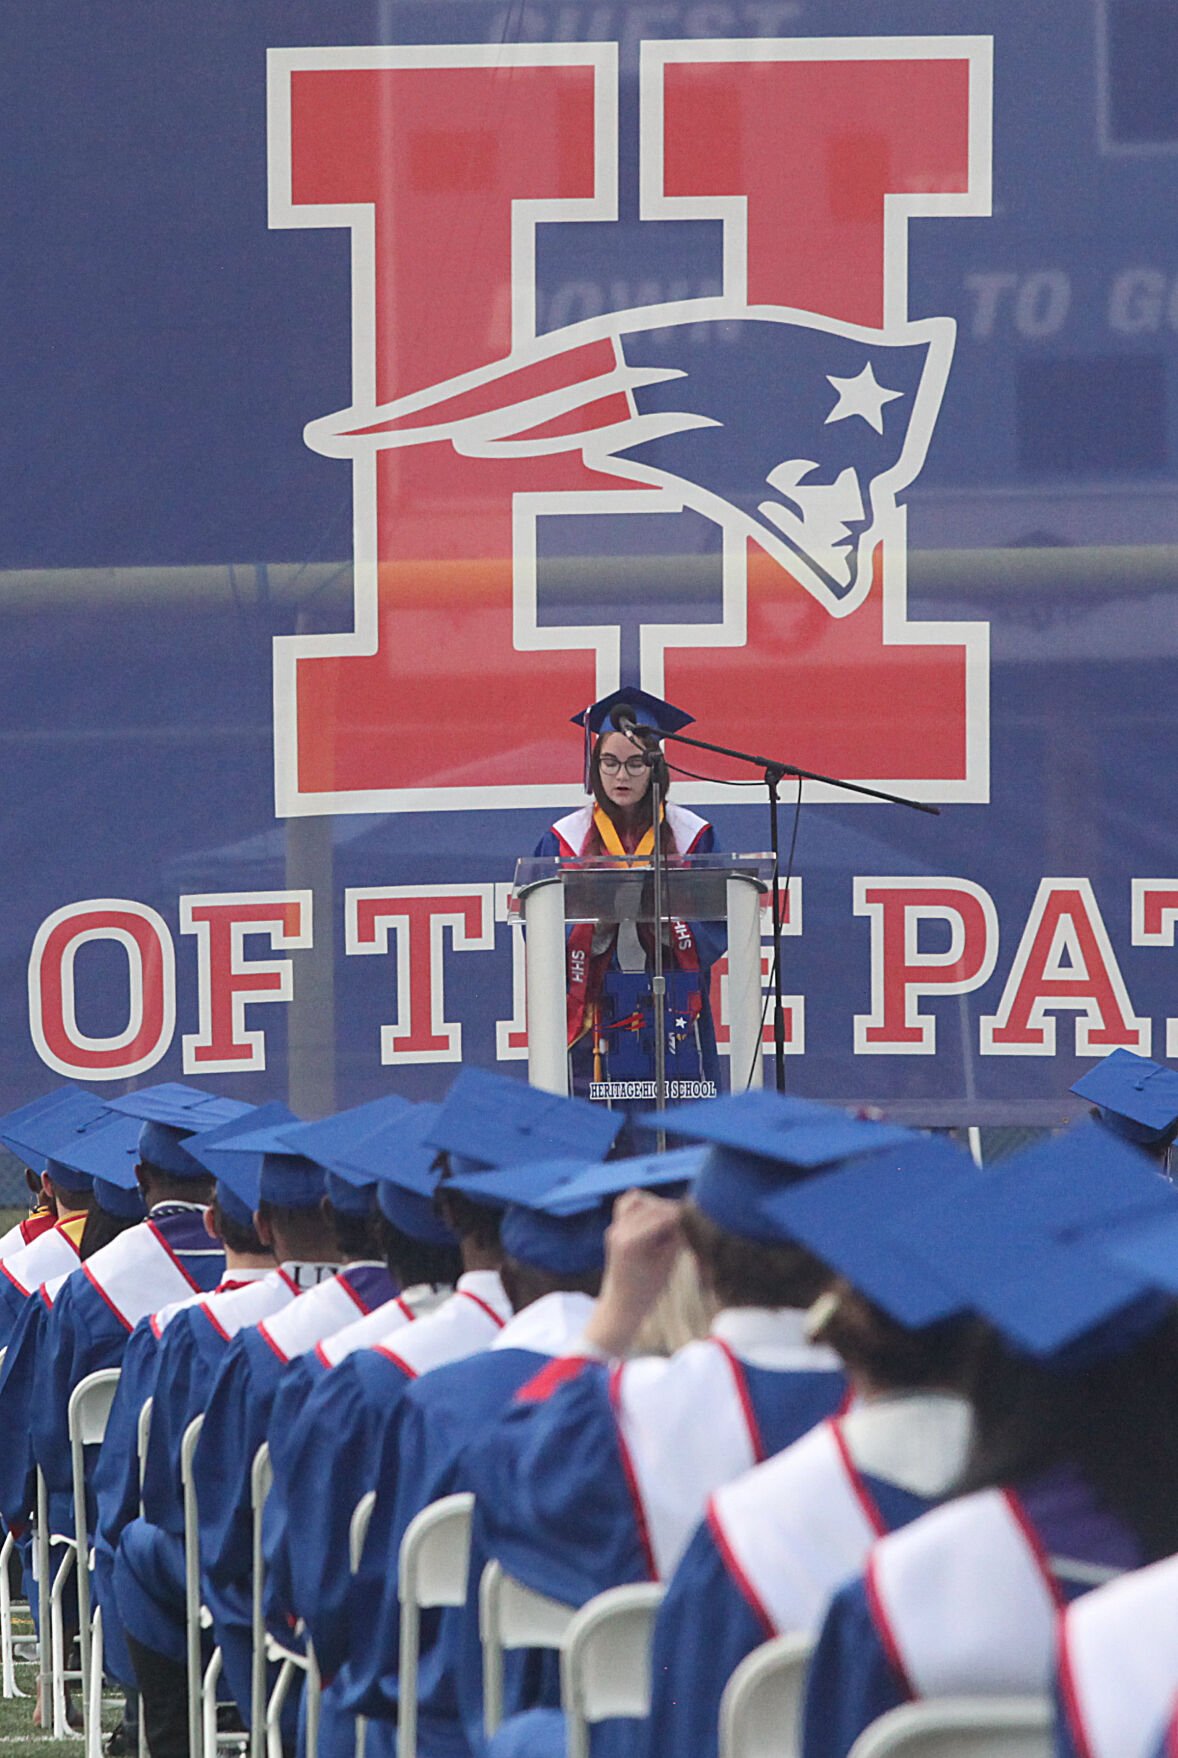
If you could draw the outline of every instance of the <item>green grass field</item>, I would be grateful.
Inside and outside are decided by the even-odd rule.
[[[0,1698],[0,1747],[15,1753],[18,1748],[37,1754],[39,1758],[79,1758],[81,1747],[80,1733],[69,1740],[54,1740],[33,1727],[37,1667],[35,1662],[16,1660],[15,1670],[17,1687],[26,1695],[11,1699]],[[24,1603],[16,1603],[13,1608],[14,1638],[18,1644],[31,1643],[34,1639],[32,1620]],[[108,1731],[119,1721],[122,1711],[122,1698],[112,1695],[104,1701],[103,1726]]]

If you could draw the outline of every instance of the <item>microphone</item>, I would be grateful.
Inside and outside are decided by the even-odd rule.
[[[610,711],[609,718],[611,726],[638,745],[645,746],[657,743],[658,734],[654,729],[637,725],[634,708],[630,704],[622,703],[615,705]]]

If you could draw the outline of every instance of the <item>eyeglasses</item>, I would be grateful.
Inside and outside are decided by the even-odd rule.
[[[644,756],[635,756],[623,761],[611,754],[602,754],[599,763],[601,773],[614,776],[622,770],[631,778],[636,778],[649,768],[647,760]]]

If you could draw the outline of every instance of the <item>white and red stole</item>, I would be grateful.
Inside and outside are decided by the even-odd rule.
[[[80,1263],[80,1243],[87,1219],[86,1213],[77,1213],[53,1224],[36,1236],[30,1244],[0,1263],[0,1272],[25,1298],[44,1282],[70,1273]]]
[[[389,1338],[404,1326],[432,1314],[452,1295],[454,1289],[440,1284],[418,1284],[406,1289],[399,1295],[319,1342],[313,1352],[324,1368],[331,1368],[357,1350],[371,1347]]]
[[[910,1394],[860,1403],[846,1415],[822,1423],[778,1455],[714,1492],[706,1513],[712,1537],[729,1570],[769,1637],[793,1631],[816,1632],[835,1587],[861,1571],[873,1543],[889,1529],[873,1498],[865,1473],[929,1499],[945,1493],[959,1474],[968,1442],[970,1417],[965,1401],[948,1395]]]
[[[153,1334],[158,1340],[174,1316],[187,1308],[200,1305],[207,1310],[209,1302],[221,1300],[223,1296],[257,1286],[273,1276],[275,1271],[258,1268],[248,1269],[227,1270],[217,1288],[209,1293],[194,1293],[185,1298],[172,1303],[151,1315],[150,1323]]]
[[[881,1540],[871,1551],[866,1574],[868,1600],[875,1627],[893,1665],[913,1698],[960,1694],[1039,1693],[1047,1689],[1053,1673],[1056,1620],[1063,1600],[1038,1534],[1018,1497],[1010,1490],[990,1489],[950,1502]]]
[[[55,1214],[47,1208],[38,1208],[0,1236],[0,1262],[7,1260],[31,1244],[39,1237],[57,1224]]]
[[[379,1287],[382,1295],[387,1292],[389,1281],[387,1267],[382,1263],[355,1262],[339,1269],[336,1275],[325,1278],[302,1294],[273,1318],[264,1321],[258,1326],[259,1334],[281,1361],[287,1362],[312,1349],[321,1341],[372,1310],[366,1291],[367,1286]]]
[[[125,1231],[81,1266],[81,1272],[116,1318],[129,1332],[141,1318],[201,1290],[160,1226],[151,1216]]]
[[[1083,1758],[1152,1758],[1170,1723],[1178,1690],[1178,1557],[1171,1557],[1108,1583],[1071,1604],[1061,1618],[1059,1637],[1060,1692],[1074,1743]]]
[[[621,1458],[652,1580],[669,1580],[713,1491],[762,1462],[765,1453],[746,1376],[746,1364],[777,1371],[837,1372],[841,1364],[831,1350],[808,1343],[804,1333],[804,1314],[788,1309],[739,1308],[719,1313],[708,1338],[688,1345],[669,1358],[640,1358],[614,1366],[609,1382]]]
[[[372,1347],[393,1364],[410,1380],[439,1366],[488,1349],[511,1319],[511,1309],[497,1272],[483,1271],[462,1274],[452,1296],[433,1312],[417,1320],[411,1327],[399,1326]]]
[[[599,996],[604,975],[613,955],[614,940],[603,950],[593,952],[594,923],[575,923],[569,928],[567,956],[567,1041],[571,1046],[590,1026],[593,1008]],[[564,859],[581,857],[594,831],[595,818],[607,852],[626,858],[636,865],[647,865],[653,850],[653,831],[648,831],[636,850],[627,855],[609,817],[594,805],[585,806],[557,821],[552,827]],[[678,855],[691,854],[709,825],[697,814],[668,802],[663,811]],[[686,922],[671,921],[671,957],[676,969],[699,973],[700,963],[694,935]],[[703,1003],[697,992],[691,1004],[692,1018],[698,1014]]]

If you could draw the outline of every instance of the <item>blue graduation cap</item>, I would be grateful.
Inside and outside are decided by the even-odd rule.
[[[1125,1049],[1117,1049],[1072,1085],[1071,1092],[1095,1105],[1105,1126],[1129,1141],[1145,1146],[1160,1146],[1172,1139],[1178,1124],[1178,1072]]]
[[[349,1126],[326,1133],[325,1125],[306,1125],[307,1141],[329,1169],[329,1191],[349,1181],[357,1192],[374,1193],[377,1206],[391,1224],[419,1243],[452,1246],[455,1237],[436,1212],[433,1196],[438,1183],[437,1150],[429,1138],[440,1106],[386,1097],[324,1122]],[[312,1137],[312,1129],[324,1131]]]
[[[208,1170],[192,1157],[184,1144],[188,1137],[248,1113],[252,1108],[243,1102],[218,1097],[182,1083],[166,1082],[109,1100],[110,1108],[140,1119],[142,1124],[139,1141],[139,1160],[175,1178],[205,1178]]]
[[[244,1203],[252,1201],[251,1216],[263,1199],[290,1208],[315,1208],[325,1195],[325,1169],[318,1163],[291,1150],[285,1139],[286,1131],[299,1121],[285,1105],[275,1101],[233,1121],[219,1131],[219,1140],[213,1141],[209,1130],[190,1143],[192,1154]]]
[[[34,1172],[43,1170],[57,1140],[109,1114],[109,1105],[82,1089],[68,1084],[21,1106],[0,1117],[0,1142]]]
[[[572,722],[584,728],[584,788],[587,793],[592,791],[591,760],[594,738],[613,730],[621,730],[616,723],[617,719],[629,716],[638,727],[657,734],[674,733],[693,723],[694,717],[638,687],[623,687],[612,692],[572,717]]]
[[[1124,1220],[1174,1209],[1178,1196],[1146,1157],[1098,1125],[1087,1122],[1004,1161],[996,1171],[957,1183],[919,1212],[906,1247],[953,1291],[961,1305],[990,1322],[1014,1347],[1060,1367],[1075,1366],[1124,1349],[1164,1316],[1167,1303],[1159,1298],[1146,1274],[1101,1252],[1100,1238]]]
[[[238,1148],[240,1137],[251,1131],[291,1119],[293,1115],[281,1102],[276,1101],[260,1107],[249,1105],[236,1117],[186,1139],[185,1150],[216,1179],[216,1198],[225,1216],[244,1227],[251,1227],[258,1204],[261,1152]]]
[[[854,1118],[836,1107],[762,1091],[671,1108],[664,1115],[667,1134],[697,1137],[714,1144],[691,1190],[694,1204],[719,1226],[748,1239],[775,1244],[788,1237],[765,1203],[784,1184],[809,1176],[823,1168],[890,1149],[912,1147],[926,1139],[918,1132],[896,1125]],[[649,1114],[641,1120],[645,1128],[657,1127],[656,1116]]]
[[[942,1137],[928,1136],[805,1178],[780,1184],[760,1199],[760,1208],[785,1236],[800,1243],[901,1324],[914,1329],[936,1322],[960,1311],[964,1302],[951,1286],[907,1246],[927,1205],[948,1191],[960,1190],[964,1197],[982,1178],[969,1156]]]
[[[483,1068],[463,1068],[452,1084],[435,1117],[429,1139],[434,1148],[448,1152],[453,1170],[505,1167],[533,1160],[576,1157],[584,1165],[604,1158],[620,1130],[625,1118],[582,1100],[562,1097]]]
[[[357,1143],[382,1128],[387,1132],[404,1126],[414,1108],[412,1102],[398,1095],[385,1095],[378,1099],[317,1121],[294,1124],[284,1135],[289,1149],[313,1159],[325,1168],[327,1198],[338,1211],[359,1217],[370,1213],[375,1203],[378,1172],[350,1158]]]
[[[631,1188],[678,1189],[690,1181],[709,1150],[695,1147],[663,1155],[655,1154],[590,1165],[567,1159],[528,1162],[497,1170],[461,1173],[453,1177],[453,1186],[489,1206],[501,1207],[500,1240],[506,1255],[554,1273],[582,1274],[602,1266],[604,1259],[604,1238],[616,1196]]]
[[[135,1173],[139,1160],[139,1121],[107,1109],[104,1117],[95,1120],[90,1127],[76,1131],[68,1143],[59,1144],[58,1153],[65,1156],[73,1171],[91,1180],[95,1203],[108,1214],[121,1219],[142,1219],[147,1214]]]

